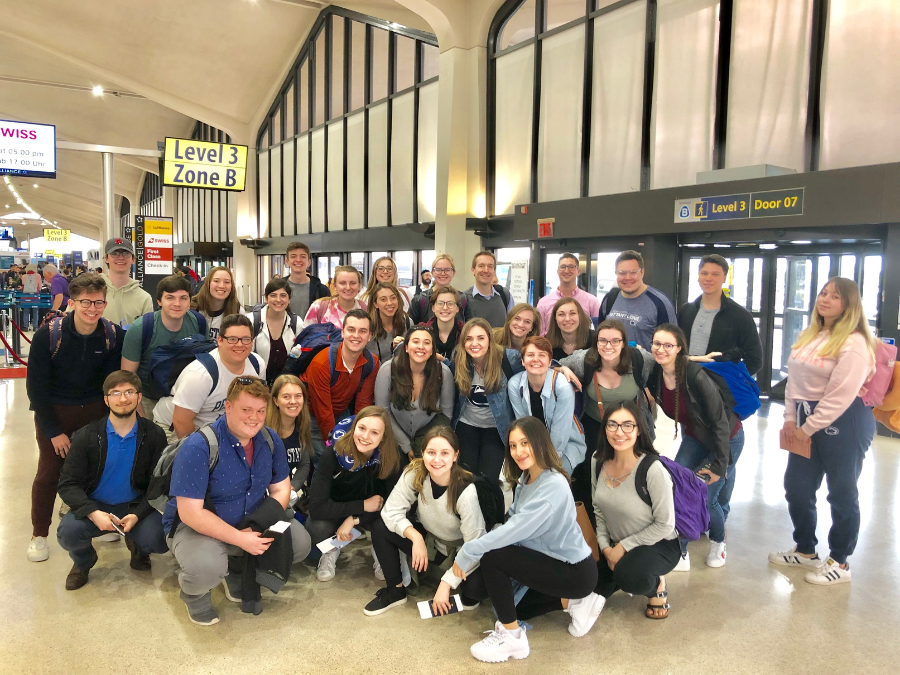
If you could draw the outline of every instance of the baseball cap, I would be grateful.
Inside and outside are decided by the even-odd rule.
[[[117,250],[121,250],[129,252],[134,256],[134,248],[132,242],[127,239],[119,237],[108,239],[105,248],[105,254],[109,254]]]

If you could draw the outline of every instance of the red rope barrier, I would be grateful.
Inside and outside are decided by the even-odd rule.
[[[13,350],[8,343],[4,335],[0,332],[0,340],[12,356],[20,363],[25,366],[28,364],[17,354]]]
[[[24,340],[30,344],[32,343],[32,342],[26,335],[15,321],[11,320],[10,320],[12,324],[19,333]]]

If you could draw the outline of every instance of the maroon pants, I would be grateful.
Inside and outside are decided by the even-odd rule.
[[[56,454],[50,439],[45,437],[41,432],[35,415],[36,438],[39,450],[39,458],[38,467],[32,489],[32,514],[33,536],[48,537],[52,514],[58,488],[60,474],[64,459]],[[104,400],[86,405],[55,405],[54,408],[62,427],[62,432],[71,438],[73,433],[90,422],[100,418],[108,413]]]

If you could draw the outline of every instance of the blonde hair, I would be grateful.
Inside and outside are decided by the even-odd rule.
[[[822,358],[837,357],[848,338],[854,333],[860,333],[873,357],[877,343],[869,328],[862,304],[858,286],[854,281],[841,277],[832,277],[826,283],[821,292],[831,284],[841,297],[844,307],[831,329],[831,335],[817,354]],[[821,331],[826,330],[824,319],[818,312],[815,304],[810,315],[809,325],[802,331],[791,349],[797,349],[810,343],[817,338]]]
[[[508,314],[503,327],[494,329],[493,334],[494,340],[501,346],[507,348],[512,348],[513,338],[510,329],[511,322],[520,314],[524,311],[530,311],[533,315],[533,323],[531,331],[525,336],[526,338],[536,335],[540,335],[542,323],[540,313],[531,305],[527,303],[518,303],[512,307]]]
[[[276,378],[273,384],[271,397],[268,404],[265,424],[277,432],[281,429],[281,411],[277,404],[277,399],[282,388],[287,385],[294,385],[301,389],[304,399],[300,413],[295,420],[295,428],[298,433],[303,452],[309,453],[312,447],[311,426],[311,419],[309,409],[309,401],[306,384],[294,375],[282,374]]]
[[[408,304],[409,298],[404,290],[399,287],[399,282],[398,269],[395,261],[389,256],[382,256],[375,261],[372,265],[372,272],[367,285],[360,298],[370,306],[374,301],[375,287],[379,282],[375,271],[382,261],[389,261],[393,268],[393,279],[390,283],[398,289],[398,300],[403,301],[404,296]]]
[[[467,397],[470,390],[474,365],[471,358],[465,350],[465,342],[468,335],[474,327],[479,327],[486,333],[488,340],[488,346],[484,359],[484,370],[483,379],[486,394],[496,393],[500,388],[503,374],[502,369],[502,360],[505,356],[504,351],[493,339],[493,330],[489,323],[483,318],[473,318],[466,323],[460,332],[459,339],[454,351],[453,359],[455,371],[455,381],[460,391]]]
[[[378,477],[383,480],[395,474],[400,468],[400,460],[399,453],[393,432],[391,420],[387,411],[379,406],[372,405],[364,408],[356,415],[350,430],[334,443],[335,452],[345,457],[353,458],[353,470],[361,468],[369,461],[356,447],[354,436],[357,425],[360,421],[369,417],[379,417],[384,425],[384,430],[381,442],[378,447],[380,466]]]
[[[446,260],[449,262],[450,266],[455,273],[455,264],[453,259],[450,254],[443,253],[436,256],[432,263],[432,271],[439,260]]]

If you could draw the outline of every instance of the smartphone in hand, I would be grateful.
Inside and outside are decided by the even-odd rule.
[[[461,599],[459,594],[456,594],[450,597],[450,609],[446,614],[442,615],[436,613],[433,604],[432,600],[418,602],[417,604],[421,619],[428,619],[440,616],[446,616],[450,614],[459,613],[462,609]]]
[[[114,514],[110,514],[110,521],[115,531],[119,534],[125,537],[126,533],[117,518]]]

